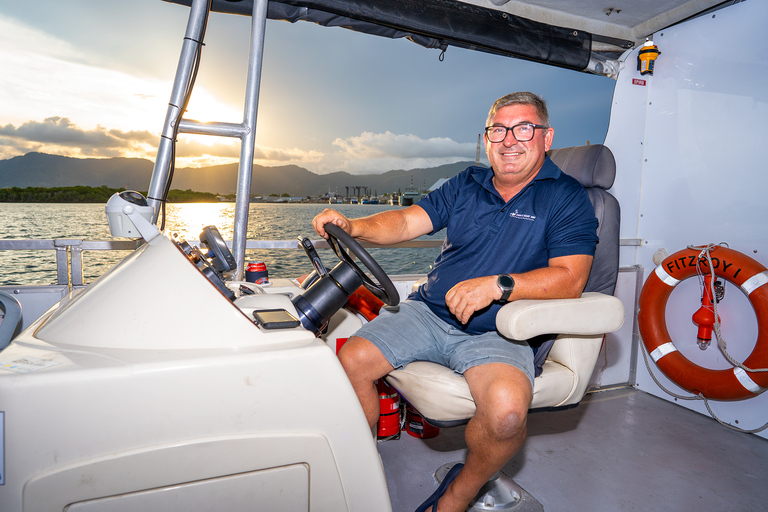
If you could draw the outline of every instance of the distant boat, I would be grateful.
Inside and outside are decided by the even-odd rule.
[[[369,197],[367,196],[363,196],[361,200],[361,204],[371,204],[371,201]]]
[[[370,200],[370,204],[378,205],[380,202],[378,196],[372,196]]]
[[[323,196],[323,199],[327,197],[329,205],[330,204],[340,204],[343,202],[342,197],[337,194],[339,193],[331,192],[330,188],[329,187],[328,192],[328,193]]]
[[[419,192],[414,189],[406,189],[406,191],[402,193],[399,198],[399,202],[400,206],[409,206],[420,200],[422,196]]]
[[[352,197],[350,200],[350,204],[358,204],[358,198],[356,197]]]

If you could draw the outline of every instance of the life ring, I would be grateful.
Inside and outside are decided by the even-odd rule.
[[[678,351],[671,339],[665,322],[665,310],[668,299],[674,287],[682,281],[697,274],[697,267],[704,273],[711,272],[706,258],[700,258],[701,251],[688,248],[670,255],[658,266],[645,282],[639,300],[639,327],[643,342],[652,359],[665,375],[681,387],[693,393],[717,400],[741,400],[751,398],[768,389],[768,372],[748,372],[739,367],[721,370],[715,370],[702,367],[690,361]],[[758,336],[755,347],[743,365],[751,369],[768,367],[768,285],[768,271],[765,266],[743,254],[723,246],[717,246],[710,251],[712,266],[716,275],[740,287],[747,296],[757,316]]]

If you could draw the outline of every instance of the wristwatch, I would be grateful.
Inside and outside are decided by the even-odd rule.
[[[499,301],[505,302],[508,300],[515,286],[515,282],[511,275],[507,274],[500,274],[497,278],[497,283],[498,287],[502,290],[502,295]]]

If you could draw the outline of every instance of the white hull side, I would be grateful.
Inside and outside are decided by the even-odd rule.
[[[619,200],[622,210],[622,239],[641,238],[640,247],[622,246],[621,266],[641,265],[646,278],[654,268],[653,255],[661,248],[672,254],[690,244],[725,243],[768,267],[768,238],[764,237],[768,206],[765,200],[764,142],[768,137],[768,98],[766,94],[768,41],[758,36],[768,15],[768,4],[761,2],[743,2],[654,34],[654,42],[661,51],[653,75],[641,76],[636,69],[637,48],[629,54],[616,86],[606,144],[617,158],[617,180],[611,191]],[[696,345],[696,329],[690,317],[699,308],[701,295],[696,279],[689,279],[674,290],[667,312],[668,330],[687,358],[703,366],[720,369],[729,366],[714,344],[705,352]],[[727,285],[726,298],[719,309],[729,350],[737,359],[744,360],[754,346],[758,331],[751,306],[737,287]],[[713,402],[713,409],[720,418],[743,428],[756,428],[768,421],[768,393],[742,402]],[[637,387],[668,400],[674,400],[657,386],[649,374],[638,351]],[[653,365],[654,372],[668,389],[684,395],[691,395],[670,382]],[[676,401],[680,405],[708,415],[703,402]],[[644,80],[646,85],[636,85],[633,80]]]

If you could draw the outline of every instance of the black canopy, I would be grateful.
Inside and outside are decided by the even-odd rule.
[[[268,18],[292,22],[307,21],[326,26],[336,26],[389,38],[407,38],[425,47],[445,50],[450,45],[525,59],[577,70],[586,70],[590,60],[593,36],[589,33],[574,29],[553,26],[519,17],[508,13],[452,0],[272,0],[268,3]],[[212,11],[217,12],[251,15],[254,0],[212,0]],[[192,0],[165,0],[190,6]],[[631,46],[632,42],[622,41],[621,46]]]

